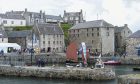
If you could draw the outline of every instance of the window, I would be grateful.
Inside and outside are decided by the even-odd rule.
[[[92,39],[92,44],[94,42]]]
[[[77,34],[78,36],[79,38],[79,34]]]
[[[87,32],[87,36],[88,38],[88,34]]]
[[[22,25],[23,23],[21,20],[20,24]]]
[[[14,21],[11,21],[11,24],[14,24]]]
[[[70,20],[73,20],[73,17],[70,17]]]
[[[107,36],[109,36],[109,32],[107,32]]]
[[[43,44],[45,44],[45,41],[43,41]]]
[[[50,41],[48,41],[48,44],[50,44]]]
[[[98,31],[97,36],[99,36],[99,32]]]
[[[130,33],[130,31],[127,32]]]
[[[75,34],[75,29],[74,32]]]
[[[107,30],[109,30],[109,27],[107,27]]]
[[[79,28],[77,31],[79,32]]]
[[[7,20],[3,20],[3,24],[7,24]]]
[[[122,36],[120,36],[120,39],[122,39]]]
[[[79,17],[75,17],[75,20],[79,20]]]
[[[57,43],[58,44],[59,44],[58,40]]]
[[[53,41],[53,44],[55,44],[55,41]]]
[[[92,38],[94,35],[94,33],[92,33]]]
[[[93,27],[92,30],[93,31],[94,31]]]
[[[60,43],[61,45],[61,40]]]
[[[2,43],[4,40],[4,38],[2,38]]]
[[[87,31],[88,33],[88,28]]]
[[[97,31],[99,31],[99,28],[97,28]]]

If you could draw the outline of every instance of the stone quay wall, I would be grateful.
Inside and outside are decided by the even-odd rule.
[[[0,68],[0,75],[5,75],[20,76],[38,77],[52,78],[53,80],[53,78],[64,79],[74,79],[89,80],[108,80],[115,79],[115,72],[111,70],[113,69],[108,68],[100,69],[94,69],[86,68],[68,67],[70,68],[66,67],[42,67],[24,66],[26,67],[14,66],[13,67],[6,65],[8,66],[4,65],[1,65]]]
[[[140,74],[130,74],[126,75],[122,75],[118,77],[118,84],[140,84]]]

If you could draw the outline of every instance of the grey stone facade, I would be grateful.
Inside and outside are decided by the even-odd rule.
[[[8,43],[8,40],[7,33],[6,33],[3,25],[0,25],[0,43]]]
[[[81,42],[85,42],[87,46],[87,48],[94,52],[102,52],[102,54],[109,53],[114,53],[114,26],[110,24],[103,20],[96,20],[94,21],[90,21],[82,23],[80,23],[76,25],[71,28],[70,27],[69,33],[70,37],[70,41],[75,41],[79,46]]]
[[[52,51],[59,52],[63,52],[64,50],[65,45],[64,42],[64,35],[63,31],[59,25],[58,24],[50,23],[44,23],[42,24],[38,24],[34,25],[34,29],[36,33],[37,35],[38,33],[39,39],[39,43],[40,49],[45,49],[45,51],[50,52],[54,52]]]
[[[28,40],[31,40],[29,38],[31,35],[31,31],[29,30],[25,30],[21,31],[8,31],[6,32],[8,36],[8,43],[16,43],[20,45],[22,49],[23,49],[27,48]]]
[[[116,51],[119,51],[121,48],[121,51],[125,51],[125,47],[127,44],[126,43],[127,37],[129,37],[132,33],[132,32],[128,26],[127,25],[126,23],[125,25],[121,27],[117,27],[116,25],[115,30],[115,47]]]
[[[75,25],[75,24],[84,22],[82,9],[80,12],[66,12],[64,9],[64,13],[63,18],[64,22],[66,22],[70,24]]]
[[[126,41],[127,43],[126,51],[128,54],[129,55],[134,56],[132,55],[137,56],[137,52],[138,52],[136,48],[136,47],[140,47],[140,30],[137,31],[133,33],[133,34],[128,37]]]

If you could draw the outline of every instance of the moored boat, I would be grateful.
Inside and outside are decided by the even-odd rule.
[[[102,62],[106,65],[120,65],[121,63],[121,62],[113,60],[108,60],[110,61]]]
[[[133,71],[140,71],[140,67],[135,67],[134,66]]]

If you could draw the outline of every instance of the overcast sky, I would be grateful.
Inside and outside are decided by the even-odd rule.
[[[0,12],[3,13],[6,11],[17,10],[23,10],[26,8],[30,11],[39,12],[40,10],[45,11],[46,14],[57,15],[61,14],[62,15],[63,15],[63,11],[65,10],[69,12],[73,12],[83,10],[84,18],[88,21],[100,19],[103,19],[108,22],[114,25],[115,26],[123,26],[124,24],[128,24],[129,28],[134,32],[138,30],[140,30],[140,0],[0,0]]]

